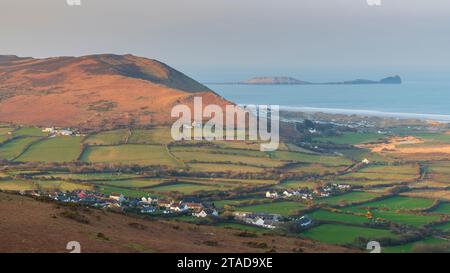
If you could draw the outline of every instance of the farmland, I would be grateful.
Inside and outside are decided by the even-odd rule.
[[[337,153],[330,150],[326,152],[315,151],[287,142],[281,143],[278,152],[260,152],[259,141],[173,142],[168,128],[139,129],[120,129],[69,136],[49,136],[37,128],[0,126],[0,159],[17,165],[0,170],[0,190],[13,191],[39,190],[48,191],[94,190],[104,194],[120,193],[128,197],[157,196],[164,199],[203,198],[227,216],[234,212],[278,214],[288,221],[306,214],[313,220],[313,225],[294,234],[281,227],[277,232],[309,238],[320,242],[357,247],[365,240],[391,238],[396,244],[385,248],[387,252],[410,252],[416,249],[414,245],[421,243],[433,245],[442,242],[433,238],[424,237],[431,232],[449,232],[448,220],[444,217],[450,213],[450,208],[447,197],[450,174],[450,160],[404,161],[387,151],[375,152],[360,145],[377,145],[388,136],[376,133],[355,134],[347,133],[335,136],[313,138],[316,144],[325,143],[328,147],[336,145]],[[351,190],[334,193],[327,197],[316,196],[311,200],[283,196],[283,191],[301,189],[313,192],[330,184],[346,184]],[[267,229],[228,220],[223,223],[220,219],[214,225],[220,228],[263,233]],[[447,136],[427,134],[422,136],[428,144],[447,143]],[[404,235],[395,233],[398,226],[415,235],[427,230],[423,238],[405,239]],[[264,197],[267,191],[277,191],[280,195],[277,201]],[[190,216],[173,217],[177,221],[200,222]],[[365,158],[369,163],[360,163]]]
[[[167,150],[164,146],[150,145],[139,145],[125,144],[127,145],[107,146],[96,146],[87,148],[82,155],[81,160],[86,162],[103,163],[109,162],[110,163],[132,164],[143,165],[166,165],[176,167],[179,163],[168,154]]]
[[[332,224],[325,224],[311,229],[303,233],[302,236],[315,240],[322,242],[334,244],[345,245],[349,245],[354,244],[357,238],[363,238],[369,241],[371,240],[375,240],[386,237],[391,238],[396,238],[396,235],[387,230],[361,227],[351,226]]]
[[[352,192],[350,193],[338,196],[326,198],[322,199],[318,202],[327,204],[328,205],[333,206],[337,205],[346,204],[358,203],[372,199],[378,197],[379,195],[373,193],[363,192]]]
[[[69,162],[77,160],[81,152],[81,137],[59,137],[57,138],[52,138],[43,140],[33,144],[20,156],[15,160],[22,162]]]
[[[295,214],[300,210],[304,209],[305,207],[302,203],[292,202],[275,202],[271,203],[256,205],[240,207],[239,208],[240,211],[249,212],[261,212],[278,214],[286,216]]]

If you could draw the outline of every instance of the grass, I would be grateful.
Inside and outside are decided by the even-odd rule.
[[[283,162],[273,160],[269,158],[263,157],[241,156],[237,156],[233,154],[224,154],[204,152],[197,152],[194,150],[184,151],[171,151],[175,156],[181,160],[187,163],[222,163],[243,165],[247,165],[259,167],[275,167],[282,166]]]
[[[396,238],[397,236],[388,230],[369,228],[335,224],[324,224],[306,231],[302,233],[303,236],[317,241],[325,243],[343,245],[354,244],[356,239],[359,237],[367,239],[369,241],[375,240],[387,237],[392,238]]]
[[[450,232],[450,222],[449,222],[442,224],[434,227],[437,229],[445,232]]]
[[[94,134],[89,136],[84,142],[90,145],[112,145],[123,144],[126,142],[129,133],[127,129],[121,129],[119,130],[107,131]]]
[[[331,166],[339,166],[350,165],[354,162],[344,157],[334,156],[318,155],[306,153],[293,152],[283,151],[277,151],[270,153],[272,158],[276,160],[292,161],[296,162],[309,163],[317,163],[326,165]]]
[[[188,166],[189,166],[191,171],[196,172],[230,172],[251,173],[256,173],[264,171],[264,169],[259,167],[249,166],[244,165],[222,164],[197,163],[189,163]]]
[[[91,183],[96,184],[108,185],[113,186],[129,188],[144,188],[153,187],[168,181],[167,179],[161,179],[157,178],[155,179],[130,179],[122,180],[100,181],[91,181]]]
[[[382,252],[385,253],[409,253],[413,252],[415,246],[422,244],[428,245],[432,245],[449,244],[450,242],[446,240],[438,238],[432,237],[428,237],[428,238],[418,241],[398,246],[384,247],[382,248]]]
[[[231,206],[238,206],[244,203],[251,202],[265,201],[267,199],[261,199],[263,198],[258,199],[253,197],[249,198],[235,199],[225,200],[213,201],[214,205],[218,208],[222,208],[226,205]]]
[[[21,156],[16,159],[16,161],[23,162],[69,162],[77,160],[81,152],[81,137],[54,137],[56,138],[51,138],[40,141],[34,144],[25,151]]]
[[[39,139],[35,137],[20,137],[22,138],[17,138],[9,141],[0,146],[0,159],[3,160],[12,160],[19,156],[25,149],[27,147],[35,141]]]
[[[438,213],[446,214],[450,214],[450,203],[441,203],[438,207],[433,210],[433,212]]]
[[[34,177],[39,178],[53,178],[65,180],[75,180],[86,181],[107,180],[116,180],[132,178],[136,177],[138,176],[134,174],[114,173],[56,173],[50,172],[49,174],[41,175],[37,175]]]
[[[67,182],[65,181],[33,181],[33,182],[39,190],[46,191],[65,191],[84,190],[92,190],[93,186],[83,184]]]
[[[116,163],[132,165],[132,164],[141,165],[164,165],[174,167],[179,166],[179,163],[173,158],[169,156],[165,147],[158,145],[144,145],[126,144],[128,145],[108,146],[104,146],[90,147],[86,149],[81,158],[82,161],[100,163],[98,162],[109,163]]]
[[[47,136],[47,133],[43,132],[42,133],[42,129],[33,127],[22,127],[13,132],[13,134],[11,134],[15,137],[20,136],[29,136],[42,137]]]
[[[338,222],[352,224],[358,225],[362,225],[369,222],[369,219],[365,217],[351,214],[338,213],[324,210],[319,210],[310,214],[313,220],[317,220],[327,222]]]
[[[136,198],[140,198],[146,196],[150,196],[151,194],[145,191],[123,188],[118,187],[101,185],[97,187],[97,189],[100,193],[108,195],[111,194],[115,193],[122,194],[127,197]]]
[[[362,204],[359,206],[367,207],[382,208],[392,210],[420,210],[428,208],[432,206],[435,201],[428,199],[416,198],[399,196],[395,196],[389,198],[377,201]]]
[[[176,184],[164,185],[158,186],[150,188],[149,190],[166,193],[171,192],[179,192],[183,194],[191,194],[200,191],[208,191],[220,189],[219,187],[214,186],[210,186],[198,184],[186,183],[174,183]]]
[[[305,188],[314,189],[314,187],[316,187],[318,182],[313,180],[306,180],[308,181],[303,180],[299,181],[300,180],[288,180],[280,184],[276,185],[276,188],[287,189],[292,189]]]
[[[396,211],[386,211],[374,210],[376,211],[372,211],[374,217],[377,218],[382,218],[387,220],[390,221],[402,224],[407,225],[418,227],[423,226],[432,222],[435,222],[440,220],[440,216],[430,215],[420,215],[404,213],[400,213]]]
[[[284,216],[295,215],[298,211],[306,208],[304,204],[296,202],[283,201],[281,202],[273,202],[271,203],[254,205],[241,207],[238,208],[239,211],[250,212],[256,213],[259,212],[274,214],[279,214]]]
[[[341,145],[352,145],[366,143],[374,142],[379,140],[385,137],[386,136],[375,133],[365,133],[349,132],[338,136],[322,137],[315,137],[314,140],[320,142],[328,142]]]
[[[413,180],[419,177],[419,170],[418,165],[408,164],[409,165],[389,166],[372,166],[362,169],[357,172],[346,174],[341,176],[342,179],[350,179],[348,178],[356,179],[380,180],[397,181]]]
[[[30,181],[12,180],[10,181],[0,181],[0,190],[15,191],[35,190],[37,189],[36,185]]]
[[[140,144],[168,144],[173,141],[172,140],[170,129],[166,128],[157,128],[149,130],[144,130],[140,129],[132,130],[132,133],[129,139],[129,143]]]
[[[379,194],[366,192],[351,192],[346,194],[330,197],[324,198],[316,200],[317,203],[325,203],[325,204],[333,206],[342,204],[345,205],[353,203],[357,203],[362,202],[369,200],[370,200],[379,196]]]

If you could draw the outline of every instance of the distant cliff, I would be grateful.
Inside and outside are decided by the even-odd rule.
[[[396,75],[396,76],[387,77],[382,79],[378,81],[369,80],[365,79],[359,79],[350,81],[336,82],[330,82],[316,83],[304,81],[295,78],[282,76],[282,77],[278,76],[272,77],[255,77],[248,80],[243,81],[239,82],[217,83],[210,83],[213,84],[225,84],[248,85],[352,85],[375,84],[401,84],[402,80],[400,76]]]
[[[281,84],[286,85],[295,84],[293,85],[300,84],[311,84],[308,82],[303,81],[290,77],[255,77],[253,78],[239,83],[242,84],[257,84],[255,85],[262,84],[277,85]]]
[[[395,76],[384,78],[378,81],[374,81],[365,79],[359,79],[351,81],[339,82],[335,82],[325,83],[328,84],[345,84],[349,85],[368,84],[401,84],[402,82],[402,80],[400,76],[397,75]]]

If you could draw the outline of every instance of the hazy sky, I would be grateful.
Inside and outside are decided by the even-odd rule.
[[[450,71],[450,0],[382,0],[382,7],[367,6],[366,0],[83,0],[80,7],[69,7],[64,0],[0,0],[0,54],[12,54],[38,57],[62,55],[80,55],[98,53],[128,53],[158,59],[203,81],[230,79],[259,74],[296,76],[311,80],[318,78],[334,79],[341,75],[371,76],[412,71]]]

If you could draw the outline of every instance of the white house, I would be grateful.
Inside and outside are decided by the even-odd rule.
[[[367,165],[368,164],[371,162],[366,158],[365,157],[362,161],[362,163]]]
[[[273,193],[269,191],[267,191],[266,194],[266,198],[270,198],[274,199],[278,198],[278,194],[277,192],[273,192]]]
[[[183,212],[189,210],[189,209],[186,204],[176,203],[175,203],[170,206],[170,209],[175,212]]]
[[[266,228],[273,229],[277,227],[273,225],[266,222],[267,221],[261,218],[257,218],[253,223],[255,225],[260,226]]]
[[[293,194],[287,191],[284,191],[283,194],[284,196],[289,197],[293,196]]]
[[[73,131],[69,130],[59,130],[57,133],[62,136],[69,136],[73,135]]]
[[[199,212],[191,214],[196,217],[204,218],[208,216],[211,216],[218,217],[219,215],[217,211],[218,210],[212,209],[204,209]]]
[[[158,202],[158,198],[156,197],[142,197],[141,200],[142,203],[149,204],[157,203]]]
[[[53,133],[54,132],[54,128],[52,127],[47,127],[49,128],[45,128],[41,131],[43,132],[48,133]]]

